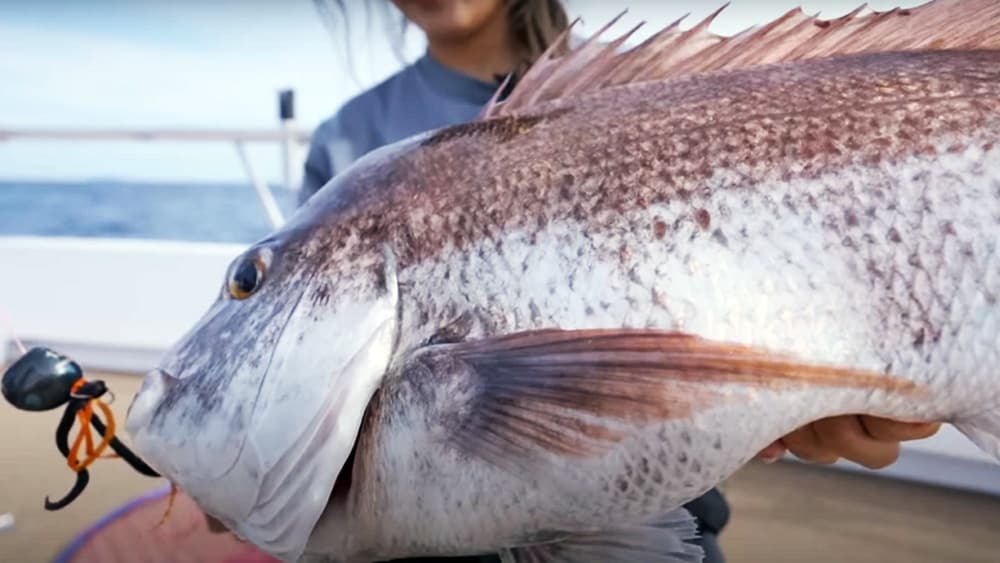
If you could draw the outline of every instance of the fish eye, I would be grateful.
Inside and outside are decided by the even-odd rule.
[[[269,263],[269,253],[264,251],[251,255],[246,255],[240,258],[234,265],[231,270],[228,281],[228,290],[231,297],[241,300],[249,297],[255,293],[264,281]]]

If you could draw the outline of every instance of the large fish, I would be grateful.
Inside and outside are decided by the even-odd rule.
[[[544,57],[503,103],[492,103],[480,121],[414,137],[371,154],[333,180],[283,227],[236,258],[211,310],[146,378],[130,409],[127,426],[140,453],[222,524],[277,557],[356,562],[406,557],[501,552],[507,561],[700,561],[690,517],[679,507],[729,477],[769,443],[814,420],[855,412],[906,420],[952,422],[993,455],[1000,450],[1000,4],[992,0],[937,1],[919,8],[821,21],[798,12],[731,38],[671,26],[635,48],[590,41],[563,58]]]

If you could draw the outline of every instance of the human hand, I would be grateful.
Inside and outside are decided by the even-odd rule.
[[[894,463],[899,458],[901,442],[926,438],[935,434],[940,428],[940,423],[916,423],[899,421],[863,415],[845,415],[822,419],[802,427],[770,445],[757,456],[765,462],[773,462],[790,452],[804,461],[822,464],[831,464],[843,458],[872,469],[881,469]]]

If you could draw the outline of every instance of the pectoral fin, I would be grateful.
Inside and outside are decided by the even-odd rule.
[[[698,545],[688,542],[697,537],[695,521],[686,510],[681,507],[655,522],[643,525],[624,526],[589,535],[581,535],[557,542],[533,546],[508,549],[501,552],[500,559],[504,563],[701,563],[705,554]]]
[[[584,456],[597,453],[630,434],[636,426],[690,417],[699,411],[748,396],[752,389],[801,389],[803,385],[911,392],[917,389],[914,383],[882,374],[808,363],[752,347],[708,340],[683,333],[648,330],[542,330],[429,347],[416,358],[423,373],[447,374],[448,385],[456,386],[446,403],[455,410],[447,416],[449,434],[458,449],[500,464],[508,463],[513,455],[522,460],[537,452]]]

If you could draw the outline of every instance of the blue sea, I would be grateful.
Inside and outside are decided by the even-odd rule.
[[[76,182],[0,181],[0,236],[21,235],[157,239],[204,242],[249,243],[261,238],[272,230],[266,214],[252,186],[248,184],[199,184],[143,183],[108,180],[92,180]],[[286,189],[278,188],[271,190],[286,217],[295,209],[296,194]]]

